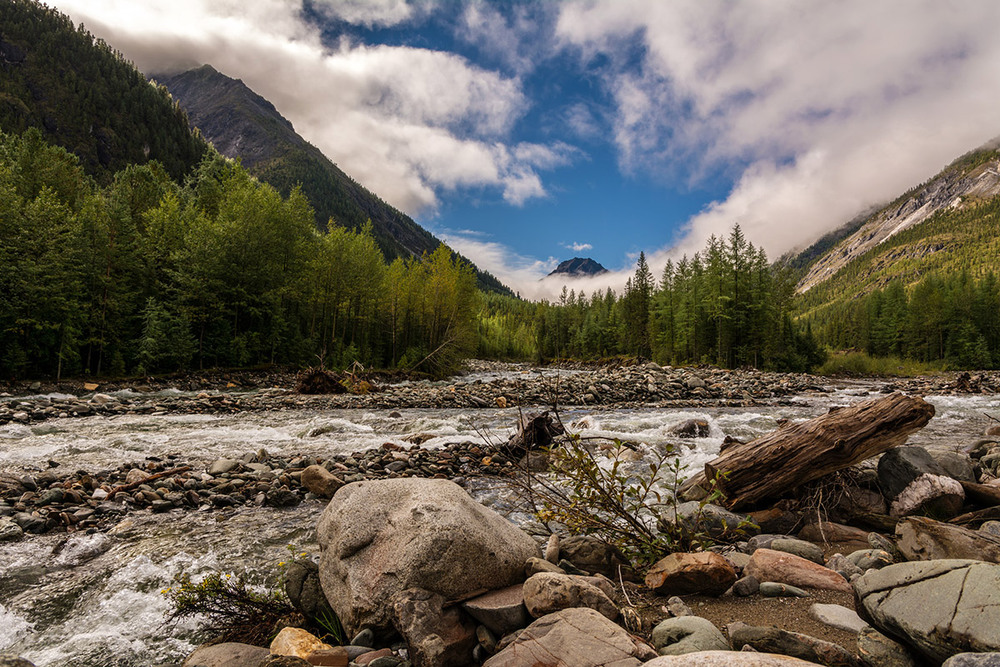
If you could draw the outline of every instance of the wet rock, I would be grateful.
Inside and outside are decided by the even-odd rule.
[[[445,600],[441,595],[420,589],[409,589],[397,594],[393,606],[394,615],[393,624],[406,642],[409,656],[415,667],[459,667],[471,663],[473,647],[478,643],[474,624],[456,607],[444,608]]]
[[[663,620],[653,630],[651,636],[652,645],[659,655],[681,655],[698,651],[719,650],[727,650],[729,645],[724,635],[716,626],[706,619],[695,616],[685,616]]]
[[[955,525],[937,521],[924,517],[906,517],[896,525],[897,547],[908,560],[973,559],[996,563],[1000,563],[1000,538],[981,531],[975,531]]]
[[[602,574],[614,580],[619,579],[619,567],[627,578],[631,573],[631,568],[626,557],[619,549],[596,537],[584,535],[562,538],[559,543],[559,555],[561,559],[568,561],[581,570],[593,574]]]
[[[860,662],[849,652],[839,645],[802,634],[771,627],[757,627],[739,623],[732,623],[727,628],[731,645],[736,652],[748,645],[758,652],[785,655],[832,667],[860,667]]]
[[[670,428],[668,434],[684,438],[704,438],[709,436],[710,432],[710,426],[708,421],[703,419],[688,419]]]
[[[676,595],[699,593],[710,595],[722,595],[737,579],[735,569],[725,558],[712,552],[700,552],[698,553],[678,553],[670,554],[653,565],[645,577],[646,586],[659,594]]]
[[[970,560],[951,559],[920,562],[901,563],[869,572],[855,581],[854,590],[861,607],[858,611],[883,633],[905,638],[906,642],[929,659],[939,663],[957,652],[973,650],[981,652],[1000,651],[1000,565]]]
[[[531,616],[538,618],[554,612],[569,608],[586,607],[594,609],[613,621],[619,616],[618,609],[607,593],[594,584],[593,578],[574,575],[549,573],[538,573],[529,578],[523,585],[524,604]]]
[[[553,613],[538,619],[518,634],[515,640],[484,663],[484,667],[532,667],[539,664],[548,667],[637,667],[657,654],[654,650],[596,611],[588,608],[574,608]]]
[[[527,625],[530,619],[527,608],[524,603],[523,586],[520,584],[493,591],[464,602],[462,606],[467,613],[498,636],[504,636]]]
[[[270,656],[268,649],[250,645],[232,642],[200,647],[190,654],[184,662],[181,667],[246,667],[250,665],[258,665]]]
[[[687,535],[704,534],[714,539],[739,535],[739,531],[756,532],[755,527],[750,524],[746,516],[740,515],[713,504],[702,505],[699,501],[689,501],[664,508],[658,521],[659,530],[669,533],[679,531]]]
[[[327,469],[319,465],[311,465],[303,470],[300,479],[301,484],[309,491],[323,498],[332,498],[335,492],[344,485],[344,480],[328,471]]]
[[[815,603],[809,607],[809,614],[818,621],[827,625],[850,632],[859,632],[869,625],[853,609],[849,609],[840,605]]]
[[[750,562],[745,570],[745,574],[751,575],[763,582],[776,582],[811,588],[838,590],[847,592],[851,590],[850,584],[839,574],[821,565],[797,556],[768,549],[759,549],[752,554]]]
[[[16,541],[23,537],[24,531],[14,520],[8,517],[0,517],[0,542],[5,542]]]
[[[884,635],[870,625],[860,630],[857,643],[858,654],[863,663],[871,667],[919,667],[922,661],[908,648],[902,644]]]
[[[539,552],[533,539],[501,516],[470,498],[462,488],[446,480],[402,478],[353,483],[340,489],[321,516],[317,530],[321,550],[320,577],[325,595],[349,632],[365,627],[383,631],[389,628],[389,607],[395,595],[408,588],[421,588],[454,600],[475,591],[506,587],[521,580],[525,561]]]

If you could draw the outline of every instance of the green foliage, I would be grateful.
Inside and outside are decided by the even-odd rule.
[[[295,611],[281,589],[270,590],[258,582],[251,582],[245,575],[235,575],[212,572],[195,584],[187,574],[176,578],[173,586],[162,591],[173,606],[167,621],[193,617],[202,619],[202,629],[219,637],[220,641],[244,643],[266,647],[277,632],[277,625]]]
[[[940,366],[936,366],[898,357],[873,357],[863,352],[849,352],[829,355],[826,362],[815,370],[819,375],[836,376],[869,377],[912,377],[933,374],[942,370]]]

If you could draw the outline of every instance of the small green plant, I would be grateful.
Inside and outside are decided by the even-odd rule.
[[[295,612],[281,589],[272,590],[256,585],[243,575],[224,574],[214,571],[195,583],[187,574],[175,577],[174,585],[161,591],[174,606],[167,621],[190,617],[200,617],[204,618],[203,629],[218,635],[222,641],[237,642],[266,646],[276,632],[277,625]]]

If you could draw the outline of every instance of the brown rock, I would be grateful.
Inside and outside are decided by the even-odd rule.
[[[385,657],[389,657],[394,655],[392,650],[388,648],[382,648],[384,649],[375,650],[364,653],[355,658],[354,661],[357,665],[364,666],[379,658]]]
[[[619,579],[619,568],[621,568],[626,579],[631,572],[631,567],[619,549],[596,537],[583,535],[578,535],[562,539],[559,544],[559,557],[570,562],[576,567],[586,572],[596,574],[602,574],[615,580]]]
[[[848,592],[852,591],[850,583],[840,574],[821,565],[795,555],[767,549],[759,549],[752,554],[750,561],[744,571],[744,575],[750,575],[762,582],[778,582],[804,587]]]
[[[211,646],[203,646],[198,648],[188,656],[181,667],[245,667],[258,664],[269,657],[268,650],[260,647],[239,643],[228,642]]]
[[[458,608],[452,607],[445,609],[445,601],[442,596],[422,589],[408,589],[398,594],[393,606],[395,627],[407,643],[410,659],[415,667],[459,667],[472,663],[472,652],[477,642],[475,626]]]
[[[499,653],[485,662],[484,667],[638,667],[644,661],[657,656],[652,647],[633,637],[622,628],[591,608],[575,608],[560,611],[538,619],[521,632],[514,641]]]
[[[311,465],[303,470],[300,479],[302,485],[309,491],[323,498],[332,498],[336,491],[345,484],[342,479],[334,475],[321,465]]]
[[[693,593],[699,593],[711,595],[722,595],[737,579],[736,571],[730,562],[723,557],[712,552],[699,553],[679,553],[671,554],[654,564],[645,577],[646,586],[657,593],[671,595],[681,595]]]
[[[467,601],[463,603],[463,609],[471,616],[499,637],[504,636],[527,625],[530,619],[524,602],[523,587],[520,583],[506,588],[493,591]]]
[[[306,658],[307,663],[315,666],[330,667],[347,667],[351,661],[347,651],[344,647],[339,646],[311,652]]]
[[[996,563],[1000,563],[1000,538],[980,531],[976,531],[923,517],[907,517],[900,520],[896,528],[897,546],[908,560],[970,559]]]
[[[595,578],[564,574],[546,573],[538,573],[529,578],[523,586],[524,603],[532,617],[538,618],[563,609],[579,607],[588,607],[596,610],[611,620],[615,620],[619,614],[618,609],[607,594],[595,585]]]
[[[832,522],[810,523],[801,529],[798,535],[800,539],[818,543],[843,542],[849,542],[853,541],[866,543],[868,532],[862,529]]]
[[[757,652],[787,655],[831,667],[860,667],[861,663],[849,652],[841,646],[806,635],[788,631],[773,627],[759,627],[747,625],[743,623],[733,623],[726,627],[733,650],[738,652],[748,645]]]

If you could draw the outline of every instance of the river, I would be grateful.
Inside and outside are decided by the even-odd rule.
[[[314,526],[325,502],[309,501],[287,509],[244,507],[208,511],[134,512],[107,532],[33,535],[0,546],[0,651],[20,655],[43,667],[143,667],[179,664],[199,641],[193,621],[166,626],[169,603],[161,592],[179,573],[197,577],[211,571],[242,572],[273,582],[290,546],[316,556]],[[217,458],[236,458],[263,448],[272,454],[326,456],[375,448],[387,442],[409,445],[403,438],[418,432],[434,436],[421,446],[431,448],[456,440],[481,442],[504,438],[518,418],[515,409],[407,409],[398,412],[353,410],[281,410],[229,415],[129,415],[52,420],[29,426],[12,423],[0,427],[0,471],[21,474],[41,471],[51,459],[65,469],[94,472],[151,456],[179,455],[184,461],[207,465]],[[779,419],[804,420],[878,391],[879,381],[824,382],[824,392],[812,392],[766,407],[608,410],[599,408],[567,409],[561,418],[583,436],[617,438],[637,443],[639,451],[650,453],[679,440],[669,434],[672,427],[692,417],[709,421],[711,434],[678,447],[686,470],[694,470],[715,456],[726,434],[745,440],[775,429]],[[909,442],[931,447],[962,449],[979,439],[988,421],[983,413],[1000,413],[1000,395],[927,396],[937,409],[935,419]],[[475,493],[483,503],[503,508],[503,491],[481,489]],[[503,377],[499,373],[475,378],[487,382]]]

